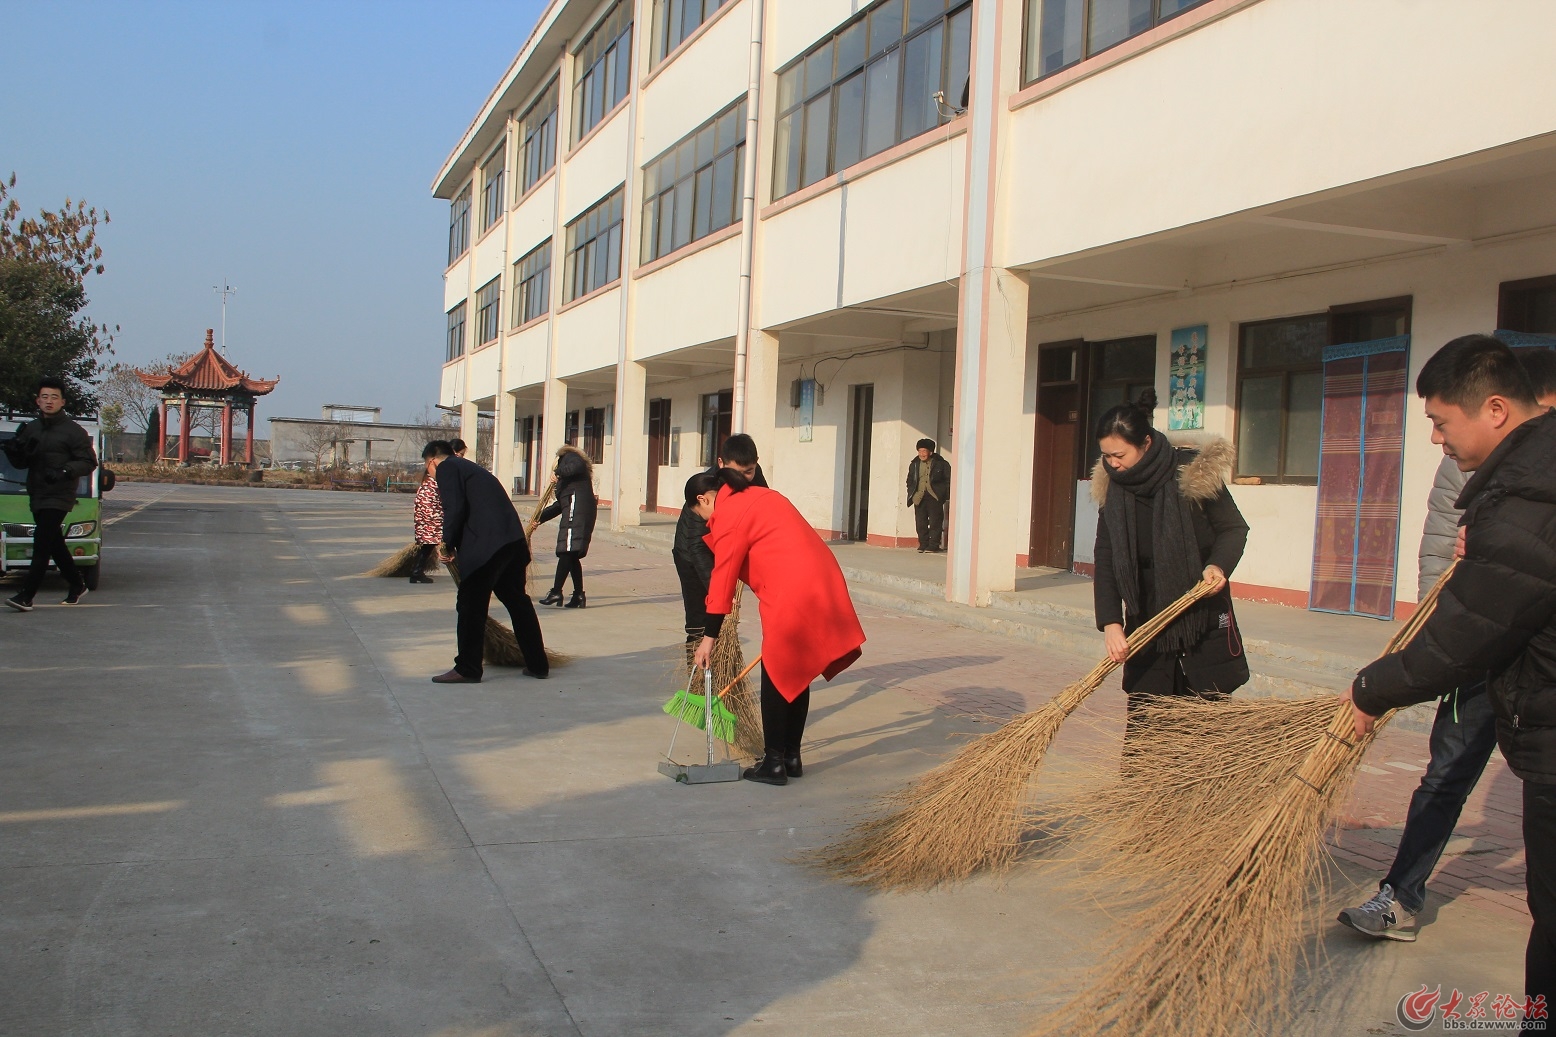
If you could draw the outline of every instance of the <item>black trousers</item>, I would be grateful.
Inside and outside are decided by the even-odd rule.
[[[30,601],[42,585],[51,558],[71,588],[81,587],[83,581],[68,550],[63,529],[63,521],[67,513],[64,509],[33,509],[35,529],[31,561],[22,585],[21,597]]]
[[[583,592],[583,573],[581,563],[582,554],[561,551],[558,555],[558,562],[554,585],[554,589],[560,593],[567,578],[572,577],[575,594]]]
[[[1556,989],[1556,785],[1525,781],[1523,788],[1523,830],[1526,854],[1526,884],[1529,908],[1533,923],[1526,951],[1525,994],[1531,1000],[1543,995],[1547,1013],[1551,1008]]]
[[[926,494],[915,507],[916,528],[920,551],[939,551],[941,546],[945,512],[945,504]]]
[[[491,597],[495,595],[508,611],[516,639],[525,660],[526,670],[545,676],[549,670],[540,623],[525,586],[525,576],[530,557],[527,543],[522,539],[502,547],[492,558],[473,572],[461,575],[456,601],[458,653],[453,667],[465,677],[480,678],[483,673],[483,654],[486,624]]]
[[[771,681],[764,664],[761,668],[760,697],[765,749],[769,753],[794,754],[799,752],[808,715],[811,693],[808,686],[792,703],[786,700]]]
[[[685,621],[686,643],[694,649],[703,637],[707,619],[706,604],[708,588],[694,564],[677,553],[673,556],[681,588]]]

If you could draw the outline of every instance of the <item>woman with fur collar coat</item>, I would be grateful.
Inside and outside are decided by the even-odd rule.
[[[1092,475],[1092,494],[1099,507],[1094,588],[1097,629],[1104,632],[1109,655],[1117,662],[1126,659],[1126,635],[1162,610],[1204,578],[1220,585],[1217,593],[1197,603],[1124,665],[1123,688],[1129,694],[1131,715],[1152,695],[1225,696],[1250,678],[1233,612],[1228,580],[1245,550],[1248,527],[1226,487],[1234,457],[1232,445],[1217,437],[1200,449],[1173,446],[1149,423],[1156,396],[1149,388],[1136,403],[1114,407],[1101,417],[1095,432],[1103,453]]]
[[[558,563],[553,589],[538,603],[542,605],[559,605],[566,608],[586,608],[581,559],[587,555],[596,522],[598,502],[593,487],[592,465],[587,455],[576,447],[565,444],[558,449],[554,471],[556,482],[555,501],[538,516],[541,524],[559,517],[556,552]],[[568,576],[573,580],[573,595],[564,606],[562,592]]]

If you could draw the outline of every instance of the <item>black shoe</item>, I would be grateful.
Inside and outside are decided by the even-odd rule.
[[[783,758],[779,753],[768,752],[761,761],[752,767],[745,770],[742,774],[742,779],[771,785],[782,786],[787,784],[788,779]]]
[[[557,606],[562,604],[563,598],[559,588],[553,588],[548,594],[537,602],[537,604],[547,606]]]
[[[28,612],[33,610],[33,603],[31,598],[25,597],[19,593],[5,600],[5,603],[11,608],[19,612]]]
[[[79,586],[71,589],[61,604],[68,605],[74,605],[79,604],[83,596],[88,592],[88,588],[83,584]]]
[[[783,760],[784,768],[788,778],[799,778],[803,776],[803,767],[799,750],[784,754]]]
[[[569,609],[586,608],[586,595],[583,591],[578,591],[573,594],[571,598],[564,607]]]
[[[413,584],[431,584],[435,582],[433,578],[422,573],[418,573],[409,576],[409,582]]]
[[[540,672],[527,667],[521,672],[526,676],[538,679],[547,679],[549,676],[549,671]]]

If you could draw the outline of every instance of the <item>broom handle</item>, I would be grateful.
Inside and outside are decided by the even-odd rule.
[[[730,682],[722,689],[718,692],[717,697],[722,698],[737,684],[747,676],[758,664],[761,660],[762,656],[758,655]],[[709,671],[709,687],[711,690],[711,668]]]
[[[1182,596],[1134,631],[1126,638],[1128,646],[1128,657],[1132,657],[1153,641],[1167,627],[1195,603],[1213,593],[1212,584],[1203,579]],[[1077,686],[1094,687],[1120,665],[1109,657],[1102,660]]]

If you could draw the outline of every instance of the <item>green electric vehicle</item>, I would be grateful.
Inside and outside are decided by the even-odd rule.
[[[105,480],[110,488],[113,478],[99,466],[78,481],[76,503],[64,521],[67,545],[88,589],[98,589],[101,569],[102,527],[101,497]],[[32,557],[34,528],[26,487],[26,470],[14,468],[0,450],[0,575],[28,568]],[[0,441],[14,438],[18,429],[35,416],[0,409]],[[86,417],[71,416],[92,438],[94,451],[101,463],[103,443],[101,427],[95,415]]]

